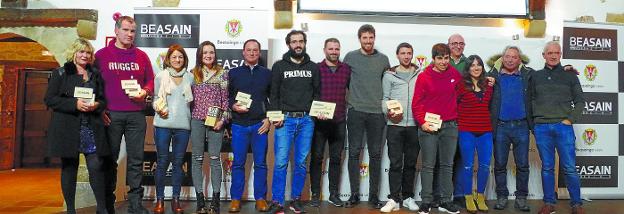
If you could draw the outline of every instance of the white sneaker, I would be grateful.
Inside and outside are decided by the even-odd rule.
[[[387,202],[380,210],[382,213],[386,213],[394,211],[398,211],[400,209],[399,204],[394,201],[393,199],[389,199]]]
[[[411,211],[416,211],[420,208],[419,207],[416,202],[412,197],[406,198],[408,199],[403,200],[402,205],[407,208]]]

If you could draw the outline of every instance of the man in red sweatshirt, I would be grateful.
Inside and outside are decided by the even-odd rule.
[[[440,197],[441,203],[438,210],[449,213],[459,213],[458,209],[451,199],[453,188],[452,178],[453,160],[456,151],[458,134],[457,120],[457,96],[455,91],[456,85],[461,82],[461,76],[459,72],[449,64],[450,56],[450,49],[448,45],[440,43],[432,46],[432,55],[433,61],[417,79],[412,104],[413,115],[420,126],[418,133],[421,150],[423,166],[423,171],[421,175],[422,181],[422,190],[421,195],[423,201],[419,213],[424,214],[429,213],[431,205],[433,199],[432,195],[433,173],[437,157],[439,151],[439,176],[437,177],[440,189]],[[426,113],[439,115],[442,122],[438,130],[432,122],[424,120]]]
[[[117,170],[116,160],[118,159],[122,136],[125,137],[127,157],[126,183],[130,186],[128,193],[129,206],[128,213],[148,213],[141,203],[143,189],[141,185],[144,144],[146,125],[144,110],[146,96],[153,94],[154,82],[153,84],[154,74],[149,58],[145,53],[134,46],[134,40],[136,25],[134,19],[128,16],[122,16],[116,20],[115,29],[116,38],[105,47],[96,52],[96,64],[100,70],[105,83],[105,97],[108,102],[106,111],[103,117],[108,128],[107,132],[114,160],[107,188],[107,208],[110,213],[114,213],[114,207],[115,197],[114,192],[116,184]],[[124,88],[138,86],[137,91],[128,94]]]

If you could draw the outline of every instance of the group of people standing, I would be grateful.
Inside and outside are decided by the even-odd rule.
[[[382,212],[398,211],[402,206],[422,214],[429,213],[433,206],[447,213],[459,213],[458,202],[470,212],[487,211],[484,193],[489,173],[490,158],[494,153],[497,200],[494,209],[505,209],[507,205],[506,165],[509,151],[512,144],[517,171],[515,208],[527,212],[529,131],[533,129],[542,161],[542,179],[545,204],[539,213],[554,213],[554,152],[558,151],[572,200],[573,213],[582,213],[578,175],[575,170],[574,134],[571,126],[578,118],[583,104],[582,91],[577,76],[560,65],[561,47],[555,42],[546,43],[543,54],[546,64],[543,70],[535,71],[522,64],[520,49],[511,45],[504,49],[501,66],[487,73],[481,58],[475,54],[465,58],[463,51],[465,44],[460,34],[451,35],[447,44],[439,43],[432,47],[432,63],[425,68],[413,64],[413,47],[408,43],[399,44],[395,52],[400,65],[391,67],[387,56],[375,49],[375,28],[367,24],[359,27],[358,36],[361,47],[350,52],[340,61],[340,40],[328,38],[322,47],[326,58],[319,63],[312,62],[306,51],[307,37],[303,31],[292,31],[284,37],[289,50],[269,69],[259,64],[261,43],[253,39],[245,41],[243,48],[244,65],[228,70],[217,64],[217,49],[210,41],[202,42],[197,49],[194,67],[188,70],[188,55],[180,45],[172,44],[165,55],[163,70],[154,75],[149,57],[133,45],[136,26],[132,17],[123,16],[116,20],[115,39],[96,53],[88,41],[79,38],[68,50],[67,63],[52,74],[44,102],[54,110],[48,136],[51,154],[62,158],[61,182],[68,213],[75,212],[74,202],[79,153],[86,156],[91,186],[96,197],[98,213],[114,213],[117,160],[123,135],[128,156],[126,182],[130,187],[128,194],[128,213],[148,213],[141,203],[144,190],[141,183],[144,141],[146,127],[145,116],[146,98],[150,99],[156,114],[154,118],[154,140],[157,148],[156,201],[153,212],[164,213],[164,177],[170,160],[173,165],[171,210],[176,213],[183,213],[179,200],[182,177],[181,165],[190,139],[192,151],[192,176],[197,198],[197,213],[219,212],[222,171],[220,153],[226,123],[231,125],[233,155],[230,212],[239,212],[245,183],[245,164],[249,147],[253,153],[255,209],[260,212],[283,213],[286,207],[297,214],[305,211],[301,197],[307,173],[307,158],[311,152],[310,173],[311,193],[310,206],[320,206],[322,165],[326,141],[329,148],[329,203],[339,207],[354,207],[360,203],[360,153],[367,144],[370,168],[368,204]],[[345,138],[348,139],[348,170],[351,196],[347,201],[341,201],[339,193],[341,164]],[[267,200],[267,166],[266,161],[268,133],[274,127],[274,156],[272,200]],[[203,183],[204,152],[207,147],[210,164],[210,177],[213,191],[210,205],[206,207]],[[390,160],[390,184],[380,184],[381,163],[385,132]],[[335,103],[333,116],[309,116],[313,100]],[[414,184],[419,151],[422,157],[422,202],[419,206],[415,200]],[[286,206],[285,189],[288,165],[291,153],[294,161],[290,203]],[[479,162],[476,194],[473,195],[472,176],[475,151]],[[378,196],[380,185],[390,185],[389,199],[384,205]],[[284,117],[270,120],[266,111],[280,111]],[[86,88],[92,92],[92,98],[76,97]],[[209,125],[207,119],[216,112],[219,117]],[[400,104],[400,108],[388,108],[389,101]],[[251,102],[243,102],[237,97],[246,94]]]

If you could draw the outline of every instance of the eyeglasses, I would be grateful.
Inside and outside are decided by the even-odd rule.
[[[452,46],[465,46],[465,43],[463,42],[453,42],[449,44]]]

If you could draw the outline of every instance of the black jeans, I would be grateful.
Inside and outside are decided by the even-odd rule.
[[[330,120],[326,121],[319,120],[315,122],[314,138],[311,150],[310,175],[310,182],[312,194],[320,195],[321,191],[322,167],[324,158],[325,142],[329,145],[329,168],[328,173],[330,195],[338,195],[341,175],[342,152],[343,152],[346,130],[346,121],[334,122]]]
[[[85,157],[89,175],[89,182],[95,196],[97,208],[96,213],[108,213],[106,206],[106,176],[107,170],[109,170],[112,163],[109,158],[100,157],[96,154],[85,155]],[[61,158],[62,169],[61,170],[61,186],[67,209],[67,213],[76,213],[75,206],[75,199],[77,176],[79,164],[79,157],[73,158]]]
[[[389,198],[395,200],[395,202],[400,202],[403,200],[414,196],[414,187],[416,168],[416,164],[420,147],[418,140],[418,126],[408,126],[406,127],[390,125],[387,128],[386,140],[387,138],[388,153],[390,161],[389,181],[390,193]]]
[[[348,168],[351,193],[359,193],[360,181],[360,154],[364,144],[364,132],[366,132],[366,141],[368,149],[369,161],[369,202],[372,196],[378,196],[379,188],[379,182],[381,171],[381,155],[383,144],[383,133],[386,121],[384,115],[381,113],[369,113],[357,111],[352,108],[348,112],[347,124],[348,134],[348,147],[349,153]]]
[[[129,202],[128,211],[133,213],[138,212],[142,212],[143,208],[141,202],[144,190],[141,185],[142,179],[142,170],[144,151],[144,145],[146,130],[146,122],[144,113],[142,111],[132,112],[115,112],[111,111],[110,114],[111,123],[107,130],[112,153],[113,167],[111,171],[107,188],[107,207],[114,210],[115,197],[114,192],[117,181],[117,166],[116,162],[118,158],[122,136],[125,137],[127,157],[127,162],[126,183],[130,188],[128,192],[128,200]]]

